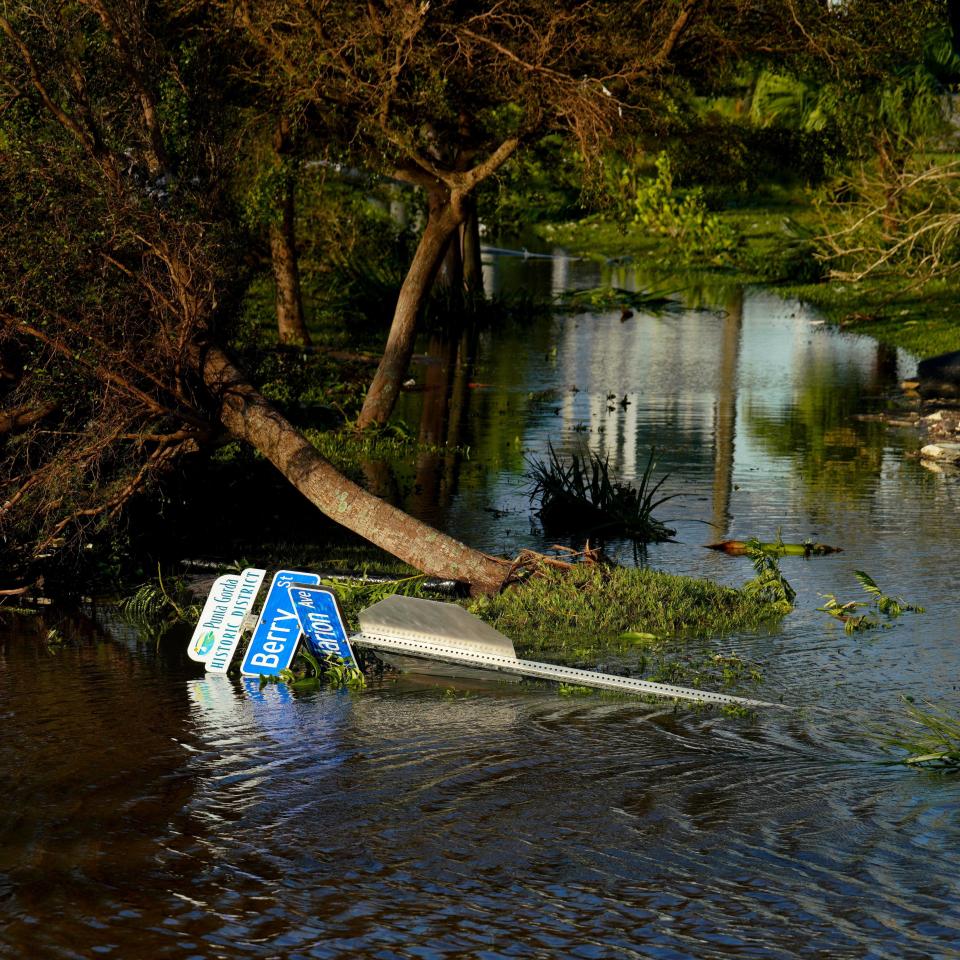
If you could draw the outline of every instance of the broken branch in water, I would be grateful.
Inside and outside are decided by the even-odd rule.
[[[819,556],[842,552],[842,548],[817,543],[807,542],[799,544],[791,543],[778,542],[760,543],[758,548],[763,552],[779,555],[794,556]],[[746,555],[751,549],[751,541],[725,540],[705,545],[705,548],[714,550],[736,556]]]

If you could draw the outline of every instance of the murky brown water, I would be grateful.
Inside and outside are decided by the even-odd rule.
[[[492,551],[544,545],[523,494],[523,456],[589,442],[629,478],[642,471],[652,441],[678,500],[666,506],[680,542],[650,549],[651,564],[738,583],[750,575],[746,561],[712,555],[698,545],[726,534],[817,538],[846,547],[836,557],[783,562],[799,605],[775,635],[728,637],[719,644],[765,664],[764,694],[817,708],[747,720],[524,687],[450,692],[407,680],[358,693],[323,692],[302,696],[202,676],[177,648],[158,651],[128,629],[85,621],[0,616],[0,957],[599,957],[960,957],[960,780],[891,766],[866,731],[895,722],[899,694],[923,695],[960,710],[960,600],[954,558],[960,530],[960,485],[902,458],[907,439],[849,415],[878,406],[911,361],[814,325],[810,314],[762,294],[715,291],[705,298],[718,309],[620,322],[619,311],[502,331],[477,341],[459,416],[470,460],[418,464],[407,493],[457,533]],[[873,634],[849,637],[815,610],[822,592],[857,597],[856,568],[929,609]],[[526,264],[528,286],[595,281],[587,267]],[[404,413],[427,430],[450,430],[451,411],[422,410],[423,394]],[[48,646],[47,631],[56,624],[68,645]],[[627,543],[610,546],[629,560]]]

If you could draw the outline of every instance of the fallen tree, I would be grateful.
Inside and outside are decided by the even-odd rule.
[[[188,65],[176,59],[184,28],[156,8],[119,4],[104,17],[101,0],[70,7],[17,4],[0,16],[0,79],[13,94],[0,115],[0,138],[5,154],[0,186],[12,202],[4,205],[0,254],[0,339],[24,357],[25,374],[7,394],[5,414],[19,429],[15,444],[8,443],[0,469],[0,528],[23,566],[32,566],[118,516],[129,502],[187,456],[215,442],[223,427],[258,450],[325,515],[429,574],[467,582],[474,592],[494,592],[501,586],[510,565],[466,546],[377,499],[344,477],[257,391],[223,348],[245,280],[240,245],[229,216],[229,199],[219,186],[231,148],[229,128],[203,128],[177,152],[165,146],[162,159],[157,153],[164,112],[159,90],[165,80],[210,103],[177,105],[200,123],[230,113],[217,101],[218,76],[191,89],[183,80]],[[23,411],[41,411],[54,422],[46,430]],[[210,43],[213,32],[193,32]],[[207,50],[208,62],[225,51]]]
[[[215,443],[224,427],[262,452],[304,495],[335,520],[433,575],[467,580],[475,592],[494,592],[507,572],[502,564],[378,502],[333,469],[263,397],[229,358],[228,347],[246,285],[245,236],[230,188],[245,130],[241,116],[259,103],[263,81],[244,70],[251,37],[224,29],[220,7],[116,0],[9,0],[0,16],[0,357],[17,356],[22,373],[4,389],[2,411],[18,429],[5,436],[0,471],[0,528],[9,556],[32,566],[120,515],[129,502],[190,455]],[[384,421],[412,346],[418,308],[454,232],[471,216],[474,188],[509,159],[524,139],[562,122],[571,128],[587,153],[607,138],[622,115],[669,105],[668,80],[680,61],[694,72],[747,49],[840,55],[856,5],[837,13],[817,0],[773,4],[745,1],[613,4],[592,0],[474,4],[373,2],[325,4],[322,18],[306,3],[263,4],[261,21],[241,2],[248,35],[260,34],[274,71],[286,77],[291,111],[326,115],[322,125],[346,153],[358,142],[368,158],[383,148],[383,165],[424,188],[433,199],[420,247],[398,302],[394,329],[360,422]],[[45,418],[31,422],[25,411],[47,411]]]
[[[432,528],[369,493],[343,476],[253,387],[220,347],[212,346],[195,349],[196,363],[207,385],[219,400],[219,418],[233,435],[249,443],[265,455],[293,486],[326,515],[425,573],[469,583],[474,592],[494,593],[502,586],[510,568],[506,561],[487,556]]]

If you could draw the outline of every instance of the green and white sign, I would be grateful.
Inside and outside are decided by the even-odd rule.
[[[247,568],[240,573],[221,576],[214,582],[188,647],[188,654],[193,660],[205,663],[209,672],[224,673],[228,668],[238,645],[244,620],[252,607],[265,575],[265,569]]]

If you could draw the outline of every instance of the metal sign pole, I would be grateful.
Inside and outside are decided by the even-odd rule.
[[[360,612],[361,633],[353,638],[354,644],[390,654],[420,658],[429,673],[428,661],[437,661],[456,666],[550,680],[604,689],[643,694],[708,703],[749,707],[775,707],[779,705],[763,701],[575,668],[518,659],[511,640],[458,605],[396,595],[392,595]]]
[[[377,637],[365,632],[351,638],[354,645],[382,652],[425,658],[446,663],[533,678],[544,679],[627,693],[643,694],[704,703],[750,707],[784,707],[778,704],[730,695],[581,669],[448,648],[420,640],[409,640],[398,637]]]

